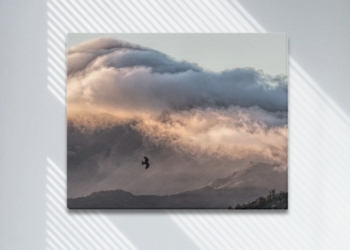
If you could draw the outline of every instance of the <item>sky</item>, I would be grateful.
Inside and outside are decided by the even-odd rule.
[[[70,46],[67,55],[67,110],[68,132],[68,197],[82,196],[95,191],[115,189],[122,189],[137,195],[146,194],[167,195],[203,187],[209,183],[238,171],[242,171],[251,161],[269,164],[274,168],[265,168],[269,171],[287,171],[288,153],[288,81],[286,74],[280,73],[286,65],[287,58],[286,53],[274,51],[283,47],[286,52],[286,35],[267,35],[260,48],[268,46],[270,51],[264,50],[265,70],[257,67],[259,59],[248,52],[250,46],[253,51],[258,50],[256,44],[262,35],[224,35],[226,42],[221,41],[222,35],[172,35],[148,35],[139,43],[111,38],[96,38],[86,41],[86,34],[67,42]],[[267,74],[267,66],[273,60],[273,55],[280,53],[285,57],[280,71],[277,66],[273,67],[277,74]],[[197,53],[174,52],[170,57],[165,51],[175,47],[180,52],[185,40]],[[145,155],[150,159],[151,167],[146,171],[140,171],[142,167],[140,163]],[[143,46],[146,40],[153,46]],[[134,39],[141,39],[142,35],[138,34]],[[232,64],[227,63],[228,58],[232,58]],[[237,47],[244,48],[239,53]],[[267,46],[269,38],[272,44]],[[168,49],[159,50],[161,46]]]
[[[82,42],[101,37],[109,37],[127,41],[160,51],[178,60],[184,60],[201,65],[205,69],[218,72],[228,69],[250,67],[263,70],[264,72],[272,75],[287,74],[287,56],[288,52],[287,35],[282,33],[258,34],[245,33],[233,34],[175,34],[112,34],[83,34],[69,33],[67,41],[67,47],[69,48]]]

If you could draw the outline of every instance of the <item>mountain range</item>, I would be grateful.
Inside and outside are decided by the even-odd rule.
[[[170,195],[135,195],[129,192],[124,191],[120,189],[95,192],[83,197],[68,199],[67,204],[68,208],[73,209],[83,209],[98,208],[102,209],[115,208],[127,209],[138,208],[142,209],[153,208],[222,208],[227,209],[228,207],[252,201],[261,196],[266,194],[269,190],[274,189],[278,191],[287,191],[287,176],[286,171],[279,170],[277,165],[256,162],[252,162],[242,170],[235,171],[223,178],[219,178],[209,183],[201,188]]]

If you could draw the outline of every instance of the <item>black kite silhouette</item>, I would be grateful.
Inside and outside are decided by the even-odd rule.
[[[150,165],[149,162],[149,160],[145,155],[144,159],[146,160],[142,161],[141,160],[142,165],[146,165],[145,169],[148,169]]]

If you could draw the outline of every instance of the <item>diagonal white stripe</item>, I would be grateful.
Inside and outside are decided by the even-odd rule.
[[[48,77],[48,79],[52,86],[53,85],[59,93],[63,96],[65,96],[65,92],[62,87],[63,86],[59,86],[51,77]]]
[[[96,32],[105,32],[106,30],[104,27],[99,25],[96,21],[96,15],[95,17],[94,13],[89,13],[86,11],[85,4],[80,4],[83,2],[77,1],[68,1],[67,4],[68,5],[72,6],[72,10],[76,10],[77,15],[81,18],[80,20],[84,23],[91,29]],[[78,4],[79,2],[79,6]]]
[[[49,65],[51,68],[51,69],[55,71],[58,75],[59,76],[63,78],[65,78],[65,75],[62,69],[60,69],[54,61],[50,58],[48,60]]]
[[[57,64],[60,69],[61,67],[61,71],[64,72],[66,71],[66,68],[63,60],[58,58],[54,52],[53,53],[52,49],[48,48],[48,50],[47,50],[49,54],[49,56],[51,56]],[[66,78],[62,78],[63,80]]]
[[[59,175],[60,176],[65,180],[67,179],[65,173],[50,159],[52,158],[47,157],[46,159],[50,165]]]
[[[174,22],[171,19],[169,13],[166,13],[166,9],[165,11],[164,8],[159,5],[161,4],[156,4],[157,2],[153,0],[148,0],[147,3],[147,4],[151,6],[153,12],[155,17],[158,16],[162,17],[157,19],[159,20],[157,21],[166,23],[165,27],[171,27],[171,31],[169,32],[181,32],[182,29],[179,27],[178,23]]]
[[[138,23],[140,24],[135,23],[135,19],[138,17],[131,14],[129,9],[124,7],[124,5],[122,1],[106,1],[106,2],[121,18],[121,20],[126,20],[125,23],[126,24],[130,26],[131,26],[132,32],[150,32],[147,28],[143,23]]]
[[[49,230],[47,230],[47,233],[50,239],[51,238],[60,248],[61,249],[66,249],[68,248],[64,246],[61,241],[57,239],[56,235],[54,234]]]
[[[188,28],[182,19],[173,11],[172,10],[167,3],[168,0],[155,0],[156,5],[162,7],[161,12],[165,12],[167,16],[171,18],[169,21],[170,22],[178,26],[179,28],[179,32],[188,32],[189,30]]]
[[[51,203],[53,199],[49,194],[48,197],[49,200],[47,204],[48,212],[51,216],[55,216],[55,218],[59,219],[59,223],[68,230],[70,234],[74,234],[75,239],[79,239],[82,245],[83,244],[86,249],[93,249],[91,245],[92,244],[88,242],[91,240],[91,237],[85,233],[85,230],[77,223],[61,210],[59,206],[58,208],[55,206],[51,205]]]
[[[195,12],[199,14],[198,15],[203,17],[202,19],[202,23],[205,23],[207,26],[212,27],[212,31],[217,32],[224,32],[223,25],[219,22],[221,21],[217,22],[218,20],[212,12],[214,10],[206,10],[208,9],[204,6],[206,1],[207,0],[199,0],[201,1],[195,0],[191,0],[193,1],[189,1],[194,5],[195,8],[193,9],[197,9],[200,10]]]
[[[227,10],[222,8],[222,6],[215,1],[207,1],[206,4],[207,4],[207,8],[215,11],[214,17],[215,16],[220,20],[220,24],[221,23],[226,27],[226,31],[224,32],[236,32],[241,31],[236,27],[240,27],[240,24],[237,25],[237,22],[235,21],[230,20],[226,12]]]
[[[71,3],[75,1],[65,1],[63,0],[58,2],[63,4],[61,5],[64,6],[68,12],[67,15],[69,12],[72,16],[73,17],[74,15],[74,18],[72,18],[72,22],[77,26],[82,26],[89,32],[93,33],[94,31],[94,29],[88,24],[87,24],[78,12],[78,11],[71,6]]]
[[[176,213],[171,217],[176,224],[181,228],[200,249],[209,249],[207,245],[198,237],[196,232],[193,232],[192,228],[184,221],[182,217],[178,215],[178,212],[174,212]]]
[[[170,0],[166,0],[166,2],[177,15],[180,20],[184,20],[185,24],[185,26],[188,26],[190,32],[204,32],[200,24],[199,26],[192,17],[193,16],[186,7],[184,9],[181,5],[181,1],[180,4],[176,1]],[[211,31],[210,28],[209,31]]]
[[[47,249],[49,250],[52,249],[58,250],[60,249],[56,246],[55,245],[48,237],[46,240],[46,241],[49,246]]]
[[[62,22],[62,26],[66,28],[64,31],[65,33],[74,32],[79,32],[77,31],[83,32],[84,30],[84,28],[80,25],[75,23],[74,20],[70,14],[58,3],[60,1],[48,1],[48,5],[49,13],[51,13],[51,15],[56,17],[59,21],[60,22]],[[53,4],[50,3],[52,2]]]
[[[72,241],[65,240],[67,236],[63,236],[61,232],[60,231],[56,229],[56,227],[52,225],[50,221],[47,222],[48,228],[48,230],[53,234],[59,238],[60,242],[67,246],[69,248],[64,248],[67,249],[76,249],[76,245],[74,243],[75,247],[74,248],[72,244],[71,243]],[[62,231],[65,232],[65,230]]]
[[[64,99],[59,95],[55,89],[54,89],[49,85],[47,86],[49,90],[52,94],[54,94],[55,97],[65,106],[66,104]]]
[[[128,14],[131,19],[128,20],[134,20],[136,27],[144,26],[145,27],[147,32],[149,32],[153,33],[157,31],[157,29],[151,26],[148,20],[144,19],[143,15],[140,14],[142,13],[139,13],[138,9],[134,8],[133,7],[129,1],[130,0],[126,1],[121,0],[117,2],[122,6],[125,11],[126,9]]]
[[[82,233],[89,241],[94,247],[94,249],[100,249],[102,245],[103,247],[108,249],[103,240],[96,235],[96,232],[87,225],[81,218],[77,216],[73,217],[71,215],[71,219],[74,219],[74,225],[77,226],[78,224],[80,229],[81,227],[80,233]],[[64,202],[60,202],[62,201],[62,199],[52,188],[48,187],[47,187],[50,194],[47,195],[47,197],[51,202],[52,205],[56,207],[56,210],[61,212],[64,216],[64,212],[60,210],[65,206]],[[72,220],[69,221],[72,223]]]
[[[123,11],[120,10],[123,8],[119,8],[119,7],[114,4],[116,4],[114,1],[104,0],[104,4],[100,4],[100,5],[110,16],[114,16],[118,19],[114,21],[117,23],[123,26],[123,31],[126,32],[139,32],[139,29],[134,25],[133,20],[128,19],[125,14],[127,14]]]
[[[95,17],[99,23],[100,25],[108,27],[108,32],[116,32],[120,29],[117,27],[115,27],[116,25],[112,23],[108,15],[108,19],[106,13],[103,13],[100,8],[100,6],[95,4],[95,1],[91,0],[86,0],[82,3],[85,3],[86,7],[89,11],[91,13],[95,12]]]
[[[158,16],[158,13],[155,13],[154,8],[151,7],[150,4],[153,1],[144,1],[132,0],[133,3],[136,7],[139,3],[142,7],[139,8],[141,8],[141,13],[145,11],[142,11],[142,9],[148,10],[147,11],[148,17],[154,27],[157,27],[158,31],[165,32],[169,33],[170,31],[169,26],[164,24],[163,20],[162,20],[156,16]],[[146,2],[146,4],[143,3]]]

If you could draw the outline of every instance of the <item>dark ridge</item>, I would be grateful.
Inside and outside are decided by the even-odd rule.
[[[68,209],[110,209],[114,208],[125,209],[146,209],[150,208],[169,209],[177,208],[178,209],[199,209],[203,208],[210,209],[226,209],[230,204],[237,205],[235,204],[246,202],[267,192],[267,190],[261,190],[256,188],[244,189],[237,188],[233,189],[217,189],[207,186],[202,188],[172,195],[159,196],[155,195],[134,195],[128,192],[121,190],[113,190],[96,192],[84,197],[68,199],[67,202]]]
[[[274,189],[268,192],[270,194],[265,197],[260,197],[254,201],[246,204],[241,205],[239,204],[234,208],[237,209],[288,209],[288,192],[280,192],[276,194]],[[232,209],[231,205],[228,209]]]

